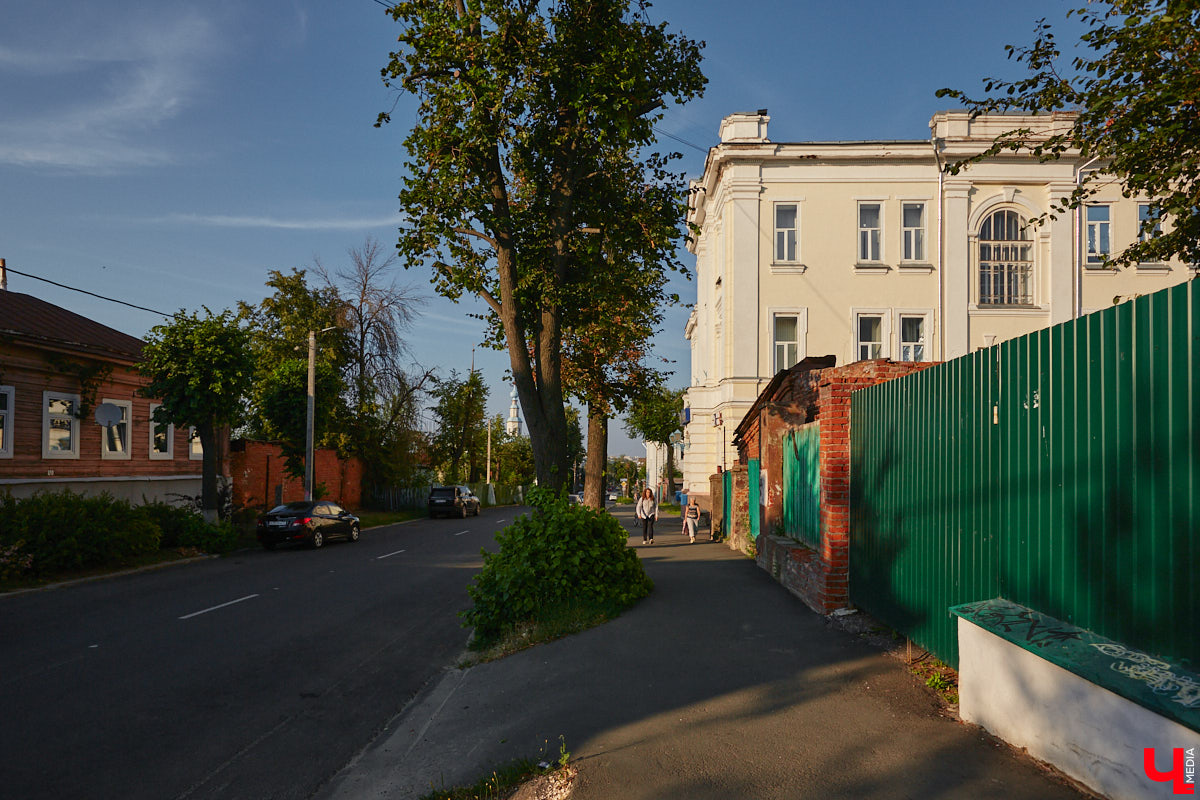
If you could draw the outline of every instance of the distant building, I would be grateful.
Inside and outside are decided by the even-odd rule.
[[[1031,223],[1072,191],[1094,163],[1071,153],[1045,164],[1026,152],[1004,152],[951,176],[942,169],[948,163],[983,152],[1000,133],[1023,127],[1049,132],[1071,124],[1071,115],[985,115],[972,119],[966,111],[939,112],[932,117],[929,140],[774,143],[767,137],[768,116],[764,112],[731,114],[720,123],[720,143],[710,149],[702,177],[694,183],[688,221],[700,229],[688,246],[696,254],[697,299],[684,330],[691,349],[690,386],[684,398],[691,415],[685,429],[684,490],[705,498],[709,492],[709,477],[734,451],[730,440],[743,416],[774,375],[809,356],[835,355],[838,364],[881,358],[908,361],[947,360],[1192,278],[1197,270],[1180,262],[1140,264],[1118,270],[1105,261],[1135,241],[1148,214],[1148,197],[1124,197],[1118,182],[1105,187],[1085,208],[1038,225]]]
[[[509,416],[505,427],[506,433],[510,436],[521,436],[522,424],[518,402],[517,391],[514,384],[510,394],[510,403]]]
[[[138,394],[146,382],[136,369],[143,341],[29,295],[0,290],[0,489],[20,498],[41,490],[69,490],[90,494],[105,491],[135,503],[178,495],[200,495],[202,456],[198,441],[189,441],[189,431],[153,422],[151,416],[159,401]],[[100,425],[95,418],[99,407],[113,415],[112,424]]]

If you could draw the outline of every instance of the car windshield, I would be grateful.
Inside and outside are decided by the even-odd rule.
[[[282,513],[290,513],[307,511],[312,507],[312,503],[305,501],[294,501],[274,507],[269,513],[273,514]]]
[[[452,487],[438,487],[431,489],[431,497],[446,497],[453,498],[455,495],[455,489]]]

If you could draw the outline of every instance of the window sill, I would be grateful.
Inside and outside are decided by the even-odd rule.
[[[805,264],[794,262],[772,262],[770,269],[771,273],[790,274],[800,274],[806,272],[807,268]]]
[[[981,304],[976,303],[969,306],[969,313],[984,316],[1004,316],[1016,314],[1021,315],[1045,315],[1049,310],[1039,305],[1019,305]]]
[[[1118,273],[1118,269],[1114,266],[1110,266],[1097,264],[1089,264],[1084,266],[1084,269],[1087,274],[1108,275],[1114,275]]]
[[[891,271],[892,268],[886,264],[878,262],[859,262],[854,265],[855,273],[862,274],[885,274]]]
[[[1162,273],[1171,271],[1171,267],[1169,263],[1156,262],[1151,263],[1139,263],[1135,265],[1137,272],[1156,273]]]
[[[934,267],[931,263],[917,262],[902,262],[899,266],[900,273],[915,274],[930,274],[934,272]]]

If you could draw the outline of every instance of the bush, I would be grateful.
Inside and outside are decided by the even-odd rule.
[[[474,606],[461,614],[464,626],[475,628],[474,648],[483,649],[519,625],[537,620],[541,615],[558,613],[563,606],[585,606],[616,615],[649,593],[653,585],[644,572],[636,552],[626,546],[627,534],[616,518],[583,505],[569,505],[565,497],[536,488],[529,493],[534,512],[520,516],[496,537],[501,549],[496,553],[483,552],[483,568],[467,591]]]
[[[160,547],[166,549],[198,546],[194,543],[203,538],[208,527],[199,513],[189,506],[179,506],[160,501],[144,503],[141,509],[161,530]]]
[[[29,557],[27,572],[37,575],[123,563],[137,556],[156,551],[159,547],[160,528],[146,515],[126,501],[116,499],[106,493],[92,496],[82,495],[65,490],[57,493],[42,492],[20,502],[6,494],[0,504],[0,546],[11,548],[20,543],[23,555]]]

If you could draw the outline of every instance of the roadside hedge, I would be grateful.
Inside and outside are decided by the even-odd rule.
[[[107,494],[85,495],[66,490],[58,492],[40,492],[29,498],[17,499],[6,493],[0,496],[0,580],[26,576],[39,577],[75,570],[122,565],[163,548],[192,547],[210,552],[223,552],[231,547],[237,536],[231,525],[209,526],[194,512],[160,503],[137,506]]]
[[[474,648],[485,648],[517,625],[537,620],[540,615],[556,613],[564,605],[585,605],[615,615],[647,595],[653,587],[635,551],[627,547],[627,532],[613,516],[586,506],[568,504],[566,498],[538,488],[529,493],[534,512],[520,516],[495,538],[500,545],[498,553],[483,552],[483,568],[467,591],[474,606],[460,614],[465,627],[474,627]]]

